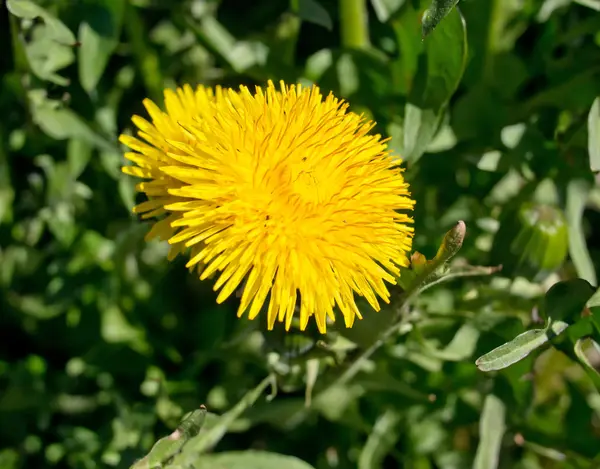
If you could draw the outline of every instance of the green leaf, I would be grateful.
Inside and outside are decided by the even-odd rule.
[[[590,168],[594,171],[600,171],[600,97],[597,97],[594,101],[589,112],[587,124],[588,136],[588,148],[590,163]]]
[[[71,46],[67,46],[56,42],[49,42],[50,36],[50,32],[48,28],[41,26],[35,28],[33,32],[33,38],[30,42],[26,44],[24,49],[31,71],[38,77],[61,86],[66,86],[70,83],[68,79],[57,74],[55,72],[66,67],[71,64],[74,60],[75,55]]]
[[[131,466],[131,469],[147,469],[162,468],[174,455],[178,453],[187,441],[198,434],[202,427],[206,418],[207,413],[206,408],[202,407],[200,409],[192,411],[181,422],[176,430],[171,434],[157,441],[153,446],[148,455]]]
[[[552,338],[563,332],[569,325],[563,322],[558,322],[552,330],[546,328],[529,330],[517,336],[513,340],[498,347],[479,358],[476,362],[476,366],[482,371],[486,372],[499,370],[507,367],[521,360],[527,356],[533,351],[545,344]]]
[[[600,1],[598,0],[573,0],[574,2],[583,6],[585,6],[592,9],[596,11],[600,11]]]
[[[203,432],[191,439],[182,452],[174,458],[173,465],[184,465],[188,464],[192,461],[197,461],[198,456],[216,445],[241,415],[245,411],[255,403],[269,385],[274,381],[270,374],[258,384],[255,388],[251,390],[230,410],[219,418],[215,425],[205,432]]]
[[[591,339],[579,338],[576,342],[574,346],[574,350],[575,354],[586,373],[598,391],[600,391],[600,373],[590,362],[585,352],[584,347],[587,343],[591,343]]]
[[[235,451],[203,456],[193,463],[196,469],[294,469],[315,469],[305,462],[295,457],[262,451],[249,451]]]
[[[62,304],[50,304],[47,299],[40,296],[28,295],[21,296],[13,293],[7,297],[9,305],[26,315],[41,320],[51,319],[64,313],[66,309]]]
[[[496,469],[499,464],[503,436],[506,429],[505,421],[506,411],[506,407],[502,401],[494,395],[490,394],[485,399],[479,426],[479,437],[480,439],[472,469]]]
[[[260,47],[260,44],[253,44],[259,46],[254,48],[252,43],[237,40],[217,19],[212,16],[205,16],[200,22],[196,23],[190,20],[189,23],[192,29],[197,35],[199,40],[212,52],[223,59],[235,72],[240,73],[250,69],[262,60],[265,53],[265,47]]]
[[[49,136],[57,140],[63,140],[73,138],[80,139],[104,151],[115,153],[120,153],[118,147],[94,131],[72,110],[50,101],[35,102],[33,99],[31,110],[34,122]]]
[[[108,343],[128,343],[133,344],[145,342],[145,333],[143,329],[134,326],[129,323],[119,307],[115,305],[111,305],[103,310],[101,322],[100,332],[103,339]]]
[[[565,281],[558,282],[551,287],[546,294],[544,300],[544,311],[547,317],[553,321],[560,320],[572,325],[581,318],[581,313],[588,301],[595,294],[595,289],[584,279],[578,278]]]
[[[500,346],[479,358],[476,362],[477,367],[483,371],[491,371],[505,368],[528,356],[529,354],[566,330],[569,326],[578,322],[582,311],[588,301],[594,293],[594,289],[584,279],[572,279],[572,280],[557,282],[546,294],[544,300],[544,308],[547,318],[546,326],[542,329],[529,330],[519,335],[511,341]]]
[[[73,46],[76,42],[75,36],[60,20],[43,8],[28,0],[7,0],[7,7],[10,13],[20,18],[32,20],[38,18],[42,18],[44,22],[51,34],[52,39],[63,44]]]
[[[427,37],[438,25],[452,10],[457,4],[459,0],[433,0],[429,9],[424,12],[422,22],[422,34],[423,38]]]
[[[588,301],[586,305],[589,309],[591,313],[591,321],[597,332],[600,336],[600,288],[592,296]]]
[[[101,0],[88,7],[87,12],[79,28],[79,41],[81,45],[78,52],[79,77],[82,87],[89,93],[95,89],[107,65],[109,59],[118,44],[123,20],[125,2],[121,0]]]
[[[575,179],[568,182],[566,197],[566,208],[565,212],[568,224],[569,240],[569,253],[577,272],[578,276],[586,280],[593,285],[597,285],[597,277],[591,257],[587,247],[585,236],[583,230],[583,214],[591,187],[591,183],[584,179]]]
[[[330,30],[334,27],[330,16],[326,9],[316,0],[292,0],[293,10],[302,20],[316,24]]]
[[[472,325],[467,323],[462,325],[458,330],[449,344],[443,349],[438,350],[426,346],[425,352],[430,355],[445,361],[462,361],[471,357],[476,347],[480,334],[479,330]]]
[[[440,24],[435,33],[428,37],[425,43],[425,54],[419,57],[419,66],[415,80],[416,84],[409,95],[409,100],[416,105],[425,109],[429,108],[437,110],[448,101],[457,88],[465,69],[468,50],[465,21],[458,10],[454,9],[448,15],[444,22]]]
[[[74,179],[76,179],[82,174],[89,162],[92,156],[92,147],[88,141],[78,138],[72,138],[68,141],[67,148],[67,159],[70,176]]]
[[[410,103],[406,103],[405,110],[403,136],[403,148],[401,154],[403,161],[414,163],[421,157],[434,137],[439,125],[441,119],[442,113],[429,109],[422,109]]]
[[[378,418],[375,423],[359,456],[358,463],[358,469],[374,469],[381,468],[383,460],[390,450],[394,448],[400,436],[400,432],[398,427],[401,419],[401,415],[397,410],[391,409],[387,409]]]
[[[379,21],[384,23],[402,7],[406,0],[370,0],[376,15]]]

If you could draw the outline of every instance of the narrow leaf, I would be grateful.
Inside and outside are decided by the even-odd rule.
[[[505,368],[521,360],[527,356],[533,351],[545,344],[552,338],[563,332],[569,325],[558,320],[553,326],[543,329],[537,329],[529,330],[519,335],[511,341],[500,346],[479,358],[476,362],[476,366],[482,371],[493,371]]]
[[[360,454],[358,462],[358,469],[374,469],[381,468],[383,460],[388,453],[396,444],[400,434],[398,430],[398,425],[400,421],[400,415],[395,409],[389,409],[379,416],[375,423],[369,436]]]
[[[90,7],[86,16],[80,26],[79,37],[81,45],[78,52],[79,76],[82,87],[89,93],[95,89],[108,63],[109,59],[117,45],[121,31],[125,3],[121,0],[103,0]]]
[[[208,430],[191,439],[180,454],[173,459],[172,464],[175,466],[179,465],[184,466],[197,459],[198,455],[217,444],[243,412],[255,403],[267,387],[273,381],[270,375],[250,391],[229,411],[220,417],[216,424]]]
[[[472,469],[496,469],[499,464],[500,454],[503,436],[506,429],[505,422],[506,408],[503,402],[497,397],[491,394],[486,397],[479,425],[479,433],[480,439]]]
[[[591,171],[600,171],[600,97],[597,97],[594,101],[589,112],[587,125],[588,127],[588,148]]]
[[[584,347],[591,339],[580,338],[576,342],[574,348],[575,355],[577,356],[578,360],[584,369],[586,373],[598,391],[600,391],[600,373],[590,362],[585,352]]]
[[[226,452],[218,454],[207,455],[193,462],[195,469],[295,469],[315,469],[307,463],[295,457],[262,451],[250,451],[244,451]]]
[[[429,35],[438,25],[452,10],[458,2],[458,0],[433,0],[429,9],[424,12],[422,20],[422,34],[423,38]]]
[[[410,103],[407,103],[405,109],[402,158],[406,162],[415,163],[423,154],[435,135],[439,124],[442,113],[431,109],[422,109]]]
[[[569,182],[567,187],[566,202],[566,215],[568,224],[569,242],[569,253],[577,272],[578,276],[588,281],[593,285],[597,285],[597,279],[595,269],[588,250],[584,233],[582,220],[583,214],[591,187],[591,183],[583,179],[574,179]]]
[[[207,413],[206,408],[202,406],[201,408],[192,412],[185,418],[182,421],[176,430],[171,434],[157,441],[152,448],[148,455],[134,464],[130,469],[153,469],[157,467],[162,467],[170,459],[179,452],[187,440],[197,435],[204,423]]]

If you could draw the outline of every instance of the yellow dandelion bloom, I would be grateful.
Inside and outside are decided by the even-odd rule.
[[[152,122],[135,115],[132,121],[139,129],[137,138],[123,134],[119,140],[133,151],[124,155],[136,165],[123,167],[124,173],[148,180],[136,187],[149,198],[133,209],[145,219],[157,219],[147,237],[167,240],[172,246],[169,258],[190,249],[189,268],[199,267],[201,280],[219,274],[213,288],[220,291],[216,302],[222,302],[243,285],[238,316],[248,310],[249,319],[255,319],[268,299],[267,317],[270,330],[277,319],[289,328],[297,309],[302,330],[313,315],[320,331],[325,334],[327,317],[334,321],[334,309],[341,311],[347,327],[351,327],[356,317],[362,318],[353,295],[363,296],[375,310],[379,310],[378,296],[388,303],[390,294],[384,282],[394,285],[400,266],[405,266],[412,241],[412,219],[404,212],[414,207],[398,164],[379,135],[368,134],[375,124],[349,111],[347,104],[330,94],[324,98],[317,87],[286,86],[283,82],[278,90],[270,81],[266,90],[257,87],[254,93],[242,85],[239,90],[184,86],[175,91],[165,90],[165,112],[149,100],[143,101]]]

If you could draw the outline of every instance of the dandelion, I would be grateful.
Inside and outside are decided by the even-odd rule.
[[[220,304],[242,286],[238,317],[246,313],[253,320],[266,305],[269,330],[280,320],[288,330],[297,311],[302,331],[314,315],[319,331],[325,334],[327,318],[335,322],[335,307],[342,313],[346,327],[351,327],[356,317],[363,318],[355,302],[355,294],[364,297],[375,311],[380,309],[378,297],[388,303],[391,297],[385,283],[395,284],[400,267],[408,264],[407,255],[412,243],[412,219],[404,212],[414,207],[398,161],[392,158],[381,135],[369,135],[375,124],[349,111],[348,104],[330,94],[324,98],[317,87],[281,84],[279,89],[270,81],[265,91],[257,87],[253,94],[245,85],[238,90],[198,86],[196,90],[187,85],[174,91],[165,90],[165,112],[149,100],[143,101],[152,122],[134,115],[139,137],[122,135],[120,141],[133,151],[124,155],[136,165],[125,166],[122,172],[146,180],[135,187],[149,199],[133,208],[144,219],[156,220],[146,239],[158,238],[170,242],[169,259],[189,250],[188,268],[198,268],[201,280],[218,275],[214,285]]]

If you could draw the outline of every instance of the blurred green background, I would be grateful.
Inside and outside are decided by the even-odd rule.
[[[257,469],[280,468],[539,469],[600,467],[600,405],[597,346],[587,341],[588,368],[582,367],[564,345],[541,349],[511,367],[486,374],[476,368],[475,359],[519,334],[543,323],[543,294],[556,281],[580,277],[595,286],[600,247],[600,189],[594,172],[600,169],[600,1],[595,0],[462,0],[424,40],[420,14],[433,3],[425,0],[9,0],[0,6],[0,469],[128,467],[147,453],[154,442],[172,431],[185,413],[206,404],[214,422],[275,369],[279,383],[277,396],[269,401],[263,397],[230,424],[214,452],[257,450],[294,456],[306,462],[289,459],[207,467]],[[372,116],[396,153],[403,156],[415,201],[415,249],[433,258],[445,232],[461,219],[467,223],[467,237],[454,266],[506,266],[502,273],[460,277],[427,290],[411,302],[402,327],[364,363],[365,368],[342,387],[329,384],[389,326],[390,312],[363,311],[365,319],[348,331],[332,331],[337,360],[301,351],[311,335],[262,334],[260,323],[235,318],[236,297],[218,307],[211,285],[186,272],[184,258],[168,264],[165,243],[142,241],[149,226],[132,215],[135,181],[119,173],[124,161],[117,136],[132,131],[131,114],[145,115],[141,102],[147,96],[161,104],[163,88],[181,84],[264,85],[268,79],[315,84],[348,100],[352,110]],[[524,203],[553,205],[558,230],[540,231],[540,221],[522,213]]]

